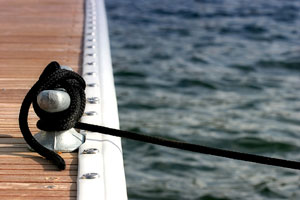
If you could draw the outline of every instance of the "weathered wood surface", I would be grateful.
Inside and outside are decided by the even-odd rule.
[[[81,47],[83,28],[83,8],[84,4],[83,0],[45,0],[41,1],[33,0],[0,0],[0,199],[25,200],[36,200],[40,199],[47,200],[76,200],[77,158],[77,153],[68,153],[62,154],[67,164],[65,171],[58,171],[56,167],[36,153],[29,151],[18,127],[18,117],[20,105],[29,88],[35,83],[45,66],[51,61],[56,60],[61,64],[70,66],[76,71],[80,71],[82,47]],[[38,132],[35,126],[37,118],[32,109],[29,115],[29,122],[32,132]]]

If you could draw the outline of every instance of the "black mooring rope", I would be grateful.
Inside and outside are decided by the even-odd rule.
[[[58,154],[45,148],[36,141],[32,135],[28,127],[28,112],[31,102],[34,102],[39,92],[45,89],[61,87],[61,88],[65,88],[71,97],[71,105],[68,111],[61,113],[65,118],[66,113],[74,114],[74,116],[67,119],[72,122],[64,122],[68,124],[68,128],[74,127],[79,129],[111,135],[125,138],[140,141],[164,146],[179,149],[205,154],[228,158],[245,161],[262,164],[286,168],[300,170],[300,162],[281,159],[257,155],[209,147],[173,140],[157,137],[150,136],[132,132],[114,129],[106,127],[89,124],[78,122],[79,119],[83,113],[85,100],[82,90],[84,90],[85,86],[83,79],[77,74],[73,72],[66,72],[66,70],[61,70],[58,63],[52,61],[44,71],[39,80],[30,90],[26,96],[22,104],[19,118],[20,128],[27,143],[41,155],[50,160],[61,169],[65,169],[65,162]],[[43,125],[38,127],[45,128],[43,127],[49,128],[46,123],[49,119],[56,120],[52,117],[47,115],[40,115],[38,114],[41,119]],[[75,84],[76,89],[70,93],[69,87]],[[57,125],[55,129],[66,128],[66,125]],[[56,123],[64,123],[63,120],[53,122]],[[69,79],[73,81],[64,81]],[[73,96],[77,94],[77,98]],[[73,97],[76,99],[73,102]]]
[[[275,166],[280,167],[300,170],[300,162],[280,159],[276,158],[262,156],[258,155],[239,152],[209,147],[188,143],[181,141],[174,140],[146,135],[141,134],[128,131],[114,129],[106,127],[89,124],[79,122],[74,126],[77,128],[94,132],[97,132],[110,135],[134,140],[149,143],[155,144],[168,147],[194,152],[211,155],[239,160],[257,163],[262,164]]]

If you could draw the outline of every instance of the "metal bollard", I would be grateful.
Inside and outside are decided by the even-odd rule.
[[[85,139],[84,135],[80,134],[73,128],[63,131],[44,131],[42,130],[38,133],[33,136],[40,144],[53,151],[58,152],[71,152],[77,150],[80,146],[80,145],[84,143]],[[69,94],[62,89],[58,88],[54,90],[45,90],[39,93],[37,97],[37,102],[40,108],[47,112],[53,113],[62,111],[67,109],[70,105],[71,100]],[[73,70],[70,68],[62,65],[61,69]]]

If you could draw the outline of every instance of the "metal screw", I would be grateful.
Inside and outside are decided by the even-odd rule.
[[[94,62],[88,62],[85,64],[90,65],[94,65],[96,63]]]
[[[95,83],[91,83],[86,85],[89,87],[96,87],[98,85]]]
[[[82,174],[81,179],[95,179],[100,177],[101,176],[97,173],[87,173],[83,175]]]
[[[91,104],[94,104],[99,103],[100,99],[97,97],[89,97],[88,99],[87,97],[87,102]]]
[[[96,18],[96,16],[89,16],[88,18],[91,20],[95,20]]]
[[[97,55],[94,53],[90,53],[85,55],[88,56],[95,57]]]
[[[50,189],[54,189],[55,187],[55,185],[48,185],[43,187],[46,187],[44,188]]]
[[[94,76],[96,75],[96,72],[89,72],[85,73],[85,75]]]
[[[85,115],[90,116],[94,116],[98,114],[96,111],[88,111],[84,113]]]
[[[84,154],[95,154],[99,152],[100,151],[96,148],[88,148],[90,149],[86,149],[81,153]]]

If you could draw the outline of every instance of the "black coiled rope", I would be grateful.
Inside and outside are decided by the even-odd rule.
[[[55,62],[51,62],[44,71],[39,80],[30,90],[26,96],[22,104],[19,118],[20,128],[27,143],[41,155],[50,160],[61,169],[65,169],[65,162],[58,154],[45,148],[36,141],[29,130],[27,121],[30,104],[33,102],[34,107],[41,119],[38,123],[38,127],[45,130],[65,130],[74,127],[79,129],[111,135],[164,146],[200,153],[234,159],[280,167],[300,170],[300,162],[274,158],[251,154],[232,151],[192,144],[180,141],[171,140],[163,138],[156,137],[120,130],[89,124],[78,122],[83,113],[85,101],[85,97],[84,92],[85,84],[82,78],[76,73],[60,69],[59,64]],[[63,88],[68,92],[71,98],[71,104],[68,110],[55,114],[55,118],[50,115],[52,114],[42,112],[36,104],[36,97],[41,90],[59,88]],[[53,120],[51,124],[48,124],[49,119]],[[58,121],[55,121],[57,116]],[[66,117],[67,120],[62,119]]]
[[[53,161],[55,165],[57,165],[59,169],[65,169],[65,163],[61,156],[38,143],[32,135],[28,125],[28,114],[31,102],[36,113],[41,118],[37,123],[37,127],[42,130],[49,131],[61,131],[73,128],[83,114],[85,106],[85,82],[81,76],[74,72],[68,70],[62,69],[57,62],[51,62],[42,73],[39,79],[28,92],[22,103],[19,115],[19,126],[25,140],[31,148],[47,159]],[[57,88],[62,88],[70,95],[71,101],[69,108],[61,112],[53,113],[46,112],[37,105],[37,95],[44,90],[52,90]]]

